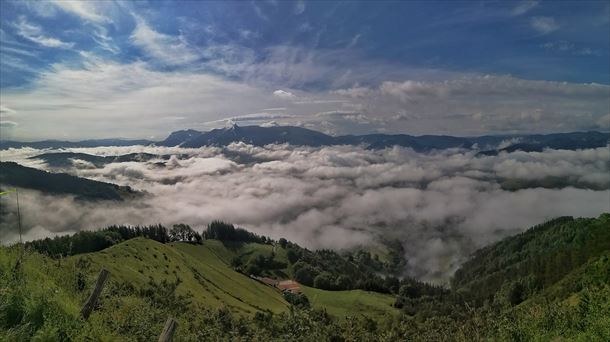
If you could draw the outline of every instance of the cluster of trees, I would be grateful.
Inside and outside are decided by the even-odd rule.
[[[380,261],[378,256],[364,250],[358,250],[354,252],[339,253],[335,251],[326,249],[312,251],[302,248],[295,244],[287,242],[285,246],[288,259],[292,266],[292,273],[295,280],[305,285],[326,290],[343,290],[360,289],[384,293],[398,293],[400,286],[400,280],[388,269],[395,269],[394,265]]]
[[[237,228],[232,224],[219,221],[214,221],[209,224],[207,228],[203,233],[203,237],[206,239],[213,239],[222,241],[243,242],[261,243],[265,244],[274,242],[270,238],[253,233],[241,228]]]
[[[82,231],[69,235],[64,235],[27,242],[26,246],[44,254],[55,257],[66,256],[99,251],[126,240],[138,237],[142,237],[165,243],[179,241],[200,244],[206,239],[215,239],[223,241],[244,242],[251,242],[267,244],[274,242],[270,238],[258,235],[241,228],[237,228],[230,224],[219,221],[211,222],[205,231],[200,234],[187,224],[175,224],[169,229],[162,225],[136,226],[114,225],[95,231]],[[269,260],[259,260],[258,264],[263,269],[271,265]]]
[[[163,243],[179,241],[194,243],[200,243],[204,240],[201,235],[192,229],[189,225],[182,224],[178,224],[169,229],[161,225],[139,226],[132,226],[114,225],[95,231],[82,231],[69,235],[59,236],[26,242],[25,246],[34,250],[40,253],[55,257],[60,257],[99,251],[126,240],[138,237],[143,237]]]
[[[247,275],[256,275],[254,276],[267,275],[265,271],[280,270],[286,268],[287,264],[276,259],[275,256],[277,255],[273,252],[268,256],[261,254],[259,254],[254,257],[250,258],[245,264],[240,257],[236,257],[232,259],[231,266],[237,271],[243,273]]]

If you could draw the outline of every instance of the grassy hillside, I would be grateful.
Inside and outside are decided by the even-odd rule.
[[[380,320],[399,313],[393,306],[395,300],[394,296],[379,293],[360,290],[338,291],[329,291],[303,286],[302,289],[305,294],[314,308],[324,309],[330,314],[339,317],[343,317],[351,315],[360,315],[362,314]]]
[[[162,244],[152,240],[141,238],[135,238],[96,253],[87,254],[73,257],[78,259],[83,258],[90,260],[93,269],[107,268],[115,279],[142,288],[151,282],[158,283],[163,281],[174,282],[179,279],[180,283],[177,287],[177,294],[189,295],[194,303],[213,308],[228,307],[235,313],[252,315],[257,311],[270,311],[276,313],[287,310],[288,305],[283,299],[281,294],[272,288],[259,283],[246,276],[234,271],[212,251],[204,246],[182,243]]]
[[[97,252],[52,259],[29,249],[22,253],[19,246],[0,247],[0,341],[71,341],[155,340],[168,316],[175,317],[180,325],[175,340],[180,341],[222,340],[289,341],[477,341],[610,341],[610,247],[608,238],[610,214],[591,219],[559,218],[534,227],[525,232],[478,251],[457,273],[453,290],[435,288],[419,282],[402,282],[396,303],[393,296],[359,290],[329,291],[303,286],[303,290],[313,309],[290,307],[279,292],[235,271],[231,265],[235,260],[264,255],[283,260],[282,247],[269,243],[221,242],[217,240],[206,240],[201,244],[176,242],[163,244],[146,238],[133,238]],[[102,266],[111,272],[110,280],[101,295],[99,305],[87,322],[78,313],[91,290],[97,274]]]

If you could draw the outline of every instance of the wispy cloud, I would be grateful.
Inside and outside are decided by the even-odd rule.
[[[531,27],[541,35],[545,35],[553,32],[559,29],[560,25],[557,23],[553,17],[546,17],[541,16],[537,17],[531,17],[530,22]]]
[[[3,116],[13,115],[16,114],[16,111],[4,105],[0,104],[0,114]]]
[[[596,55],[598,56],[602,54],[598,51],[588,47],[578,46],[571,42],[564,40],[558,40],[560,41],[548,42],[540,45],[543,49],[576,55],[583,56]]]
[[[18,126],[18,123],[13,121],[8,121],[9,120],[5,121],[0,121],[0,128],[12,128]]]
[[[521,1],[518,5],[513,8],[511,12],[511,15],[516,16],[522,15],[528,12],[537,6],[538,6],[539,2],[540,1]]]
[[[300,0],[295,3],[294,10],[293,9],[294,14],[299,15],[300,15],[305,12],[306,8],[306,5],[304,1]]]
[[[98,6],[105,3],[100,1],[80,1],[58,0],[53,0],[52,3],[63,10],[67,12],[77,16],[85,20],[97,23],[105,23],[112,22],[110,18],[100,13],[97,7]]]
[[[161,33],[156,31],[141,17],[134,14],[136,22],[136,26],[130,38],[133,43],[144,51],[148,55],[161,63],[169,65],[184,65],[195,61],[200,58],[199,54],[191,47],[182,35],[176,36]]]
[[[120,51],[119,47],[115,44],[113,39],[108,35],[107,29],[101,26],[97,26],[93,33],[92,38],[102,49],[110,52],[116,55]]]
[[[47,36],[41,27],[35,24],[29,23],[24,16],[20,16],[17,21],[12,25],[16,28],[16,33],[20,36],[35,43],[45,47],[61,48],[68,49],[74,47],[75,44],[71,42],[64,42],[59,39]]]

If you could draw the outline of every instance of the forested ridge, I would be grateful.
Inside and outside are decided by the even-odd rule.
[[[0,162],[0,185],[36,190],[47,193],[73,195],[76,199],[85,200],[106,200],[121,201],[127,198],[132,198],[141,195],[142,193],[134,190],[128,186],[121,186],[114,184],[92,180],[75,176],[65,173],[53,173],[20,165],[14,162]]]
[[[606,341],[610,338],[610,213],[596,218],[563,217],[551,220],[477,251],[454,275],[449,289],[398,276],[395,272],[401,262],[395,258],[401,247],[392,246],[387,257],[381,258],[367,251],[338,252],[326,250],[308,250],[284,239],[272,240],[222,222],[214,222],[200,233],[186,225],[176,225],[168,229],[160,225],[143,227],[112,226],[105,229],[27,243],[25,258],[18,263],[19,246],[0,247],[0,338],[11,340],[47,339],[80,340],[95,336],[104,336],[108,339],[147,340],[156,338],[166,317],[172,314],[180,323],[176,340],[235,340],[410,341],[497,340],[501,341],[562,340]],[[192,278],[205,285],[212,275],[195,269],[187,264],[176,264],[173,271],[158,279],[159,265],[146,270],[151,263],[175,263],[186,251],[196,258],[210,252],[222,261],[219,265],[246,274],[255,273],[262,276],[295,278],[302,283],[333,294],[337,298],[355,288],[385,293],[394,297],[395,314],[371,317],[365,313],[343,316],[330,315],[323,307],[299,303],[286,311],[256,309],[247,315],[230,307],[206,307],[207,301],[184,289]],[[137,262],[142,281],[130,282],[131,276],[121,274],[123,265],[112,265],[114,275],[98,309],[89,322],[79,319],[76,309],[84,298],[98,270],[93,266],[104,260],[111,263],[114,257]],[[144,241],[156,241],[163,250]],[[273,301],[262,297],[263,303]],[[232,293],[239,298],[247,295]]]

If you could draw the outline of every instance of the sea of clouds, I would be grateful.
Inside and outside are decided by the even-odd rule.
[[[200,231],[212,220],[220,219],[242,226],[254,232],[276,238],[285,237],[306,247],[342,249],[380,244],[384,241],[398,239],[404,246],[407,263],[405,274],[429,281],[444,282],[460,264],[476,249],[554,217],[565,215],[595,217],[610,209],[610,149],[602,148],[575,151],[549,150],[542,152],[501,153],[497,156],[477,156],[476,151],[448,150],[425,154],[398,147],[372,151],[359,146],[338,146],[317,148],[276,145],[260,147],[236,143],[224,148],[210,147],[191,149],[146,146],[79,148],[65,150],[100,155],[118,155],[136,152],[171,155],[169,159],[108,164],[100,168],[81,160],[73,160],[73,167],[63,170],[79,176],[129,186],[148,193],[141,198],[122,202],[83,202],[68,196],[56,196],[22,190],[20,194],[22,216],[26,240],[117,224],[138,225],[188,223]],[[25,148],[0,151],[2,161],[13,160],[27,166],[49,169],[42,161],[28,158],[48,151]],[[514,191],[502,190],[502,182],[512,180],[536,182],[550,177],[565,179],[569,186],[558,189],[531,187]],[[11,215],[0,222],[0,241],[10,243],[19,239]],[[15,202],[3,197],[2,204],[11,210]]]

